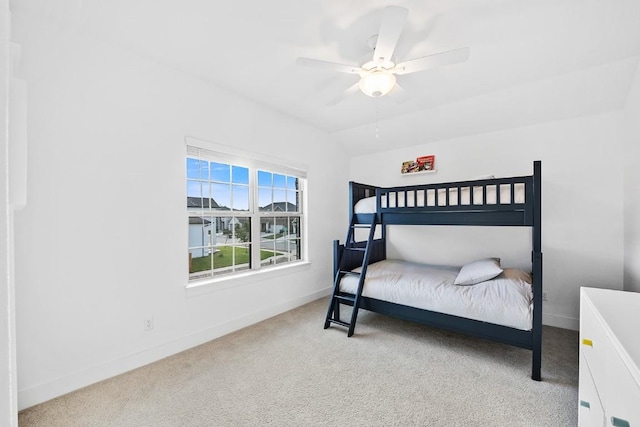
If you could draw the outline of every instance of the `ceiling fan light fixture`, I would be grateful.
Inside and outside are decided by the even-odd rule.
[[[363,75],[359,82],[359,89],[365,94],[371,97],[381,97],[391,91],[396,82],[396,78],[394,74],[381,70],[373,70]]]

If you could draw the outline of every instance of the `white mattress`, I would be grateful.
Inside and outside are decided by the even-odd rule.
[[[435,201],[436,189],[432,189],[425,192],[424,190],[412,190],[401,192],[397,192],[397,197],[390,197],[389,204],[387,204],[387,197],[383,195],[381,198],[381,204],[383,208],[404,207],[415,207],[436,206]],[[470,205],[470,187],[462,187],[458,197],[458,187],[444,188],[438,190],[438,206],[447,206]],[[486,201],[483,200],[482,186],[473,186],[474,201],[473,205],[486,205],[497,204],[497,199],[496,194],[498,190],[498,185],[486,185]],[[357,202],[354,208],[354,213],[371,213],[376,212],[376,196],[362,199]],[[511,185],[504,184],[499,186],[501,204],[506,204],[510,203],[511,197]],[[525,188],[524,184],[514,184],[514,203],[525,203]],[[449,205],[446,204],[446,195],[447,189],[449,192]],[[406,193],[406,205],[405,200],[403,193]]]
[[[470,286],[461,286],[453,284],[460,267],[435,266],[395,260],[384,260],[368,266],[363,293],[367,297],[413,307],[525,330],[532,330],[533,306],[533,298],[531,286],[531,278],[528,273],[514,269],[507,269],[495,279]],[[340,291],[354,294],[357,290],[358,276],[344,276],[340,284]]]

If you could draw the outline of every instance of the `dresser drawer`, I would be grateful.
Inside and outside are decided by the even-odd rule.
[[[584,355],[580,355],[579,384],[579,410],[578,415],[579,427],[603,427],[605,424],[605,417],[604,410],[599,397],[589,369],[586,365],[586,361]]]
[[[607,365],[606,361],[609,343],[604,327],[597,318],[590,303],[586,301],[581,302],[580,331],[580,352],[585,358],[593,379],[596,384],[605,384],[607,373]],[[602,390],[600,398],[604,400],[603,392]]]
[[[607,426],[626,427],[640,427],[640,386],[633,377],[619,354],[612,347],[609,352],[607,363],[606,402],[605,400]]]

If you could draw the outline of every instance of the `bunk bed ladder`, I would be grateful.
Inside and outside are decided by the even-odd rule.
[[[355,215],[352,217],[343,250],[338,263],[334,281],[334,285],[332,294],[323,329],[327,329],[332,323],[340,325],[348,328],[348,338],[353,335],[359,308],[360,300],[365,280],[366,272],[371,253],[370,250],[376,228],[376,215],[372,215],[372,219],[371,223],[364,224],[355,222]],[[346,275],[354,275],[359,277],[357,290],[354,295],[342,293],[339,288],[340,280]],[[360,271],[356,272],[345,269],[345,258],[350,251],[363,252],[363,257]],[[368,228],[369,231],[365,246],[357,245],[355,239],[355,230],[359,228]],[[340,319],[340,303],[353,306],[350,322],[345,322]]]

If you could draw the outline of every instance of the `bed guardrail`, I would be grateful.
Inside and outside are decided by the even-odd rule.
[[[436,210],[441,209],[450,210],[454,209],[466,210],[476,210],[480,209],[503,210],[523,209],[526,204],[530,202],[533,177],[529,176],[519,177],[500,178],[472,181],[463,181],[450,183],[417,185],[406,187],[379,188],[376,192],[379,200],[378,206],[382,212],[387,211],[405,209],[429,209]]]
[[[349,198],[350,202],[349,209],[349,215],[350,219],[353,216],[356,203],[362,199],[376,196],[376,191],[379,187],[371,185],[358,183],[351,181],[349,183]],[[366,222],[370,222],[367,218]]]
[[[377,211],[383,217],[383,222],[397,224],[453,224],[486,225],[517,225],[530,226],[533,222],[533,176],[498,178],[481,180],[382,188],[376,189]],[[413,213],[423,215],[421,218],[406,216]],[[438,212],[447,216],[437,217]],[[430,213],[437,216],[423,216]]]

